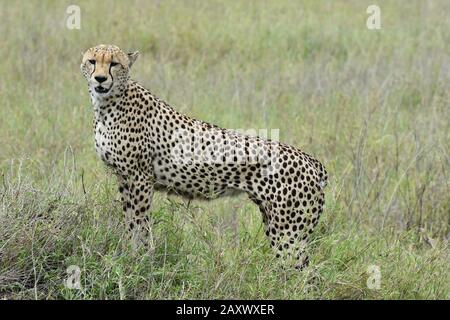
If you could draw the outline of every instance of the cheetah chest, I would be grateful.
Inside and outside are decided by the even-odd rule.
[[[134,164],[137,164],[140,156],[140,144],[142,144],[142,140],[138,134],[129,131],[126,123],[116,123],[109,126],[106,125],[100,121],[98,121],[95,126],[95,147],[98,155],[107,165],[111,166],[120,171],[125,170]]]
[[[117,152],[114,146],[114,133],[102,123],[103,122],[98,121],[95,127],[95,147],[97,154],[102,160],[108,164],[112,165]]]

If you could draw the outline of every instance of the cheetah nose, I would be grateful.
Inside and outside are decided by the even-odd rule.
[[[99,83],[101,83],[107,80],[107,77],[103,76],[95,76],[95,80]]]

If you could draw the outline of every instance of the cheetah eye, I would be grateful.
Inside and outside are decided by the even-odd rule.
[[[112,67],[119,65],[119,63],[115,62],[111,62],[110,65]]]
[[[93,65],[95,65],[96,61],[92,59],[91,60],[87,60]]]

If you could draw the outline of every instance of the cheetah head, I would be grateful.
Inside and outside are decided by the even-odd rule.
[[[132,65],[136,60],[139,55],[139,52],[125,53],[119,48],[113,45],[104,45],[102,44],[89,49],[83,54],[82,61],[80,68],[84,76],[88,82],[90,94],[98,98],[110,96],[113,92],[120,91],[129,79],[129,72]]]

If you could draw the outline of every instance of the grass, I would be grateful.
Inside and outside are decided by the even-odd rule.
[[[361,1],[244,1],[174,1],[94,2],[76,1],[81,8],[81,30],[65,29],[65,11],[69,1],[32,1],[0,4],[0,32],[2,36],[0,78],[0,298],[11,299],[212,299],[221,298],[270,299],[448,299],[450,291],[449,252],[449,181],[450,119],[449,114],[450,26],[448,1],[410,2],[380,1],[382,29],[374,32],[365,28],[367,2]],[[330,183],[326,191],[326,207],[311,244],[312,266],[302,273],[280,269],[263,234],[261,217],[256,207],[243,197],[187,204],[181,199],[157,193],[153,206],[155,252],[133,252],[124,238],[123,219],[118,199],[116,182],[97,159],[93,146],[92,112],[85,82],[79,71],[80,52],[99,43],[114,43],[127,50],[140,50],[141,56],[135,65],[132,76],[183,113],[229,128],[280,129],[280,139],[320,158],[330,172]],[[79,267],[82,290],[65,289],[66,269],[73,264]],[[371,266],[378,266],[382,274],[379,291],[367,287]]]

